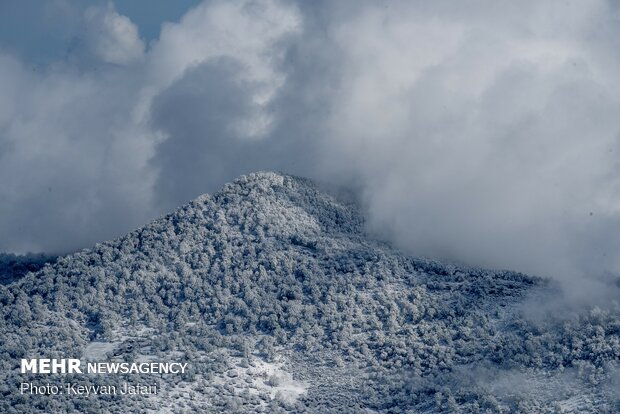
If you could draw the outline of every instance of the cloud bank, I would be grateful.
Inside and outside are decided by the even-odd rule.
[[[204,192],[210,192],[237,175],[259,169],[275,169],[357,188],[368,212],[370,229],[412,253],[572,280],[620,271],[620,170],[618,165],[620,122],[618,8],[611,2],[597,0],[589,2],[553,1],[493,2],[356,2],[207,1],[188,11],[178,22],[163,23],[159,38],[148,43],[140,37],[139,28],[108,2],[82,10],[68,2],[57,2],[76,12],[68,14],[78,35],[76,46],[34,72],[28,57],[5,45],[0,51],[0,207],[0,250],[60,252],[79,248],[123,233]]]

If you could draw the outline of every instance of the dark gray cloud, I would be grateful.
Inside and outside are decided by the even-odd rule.
[[[236,82],[240,68],[235,61],[224,59],[205,63],[191,69],[179,80],[154,99],[151,114],[155,128],[165,133],[169,137],[156,147],[156,152],[151,162],[160,171],[154,192],[169,209],[177,206],[180,200],[190,200],[206,190],[213,191],[224,181],[230,178],[228,174],[239,175],[260,168],[261,154],[255,141],[247,142],[242,133],[235,127],[250,117],[253,109],[251,104],[252,86]]]
[[[67,250],[120,234],[199,194],[213,190],[239,174],[258,169],[275,169],[357,188],[369,214],[369,228],[414,253],[491,266],[506,267],[573,281],[618,270],[620,179],[617,159],[620,132],[618,86],[617,8],[607,1],[492,2],[346,2],[210,1],[191,9],[177,23],[165,23],[156,41],[145,40],[133,22],[108,2],[82,9],[67,2],[74,38],[82,39],[80,48],[32,73],[24,42],[0,41],[0,84],[6,92],[0,99],[0,173],[5,177],[0,187],[0,250]]]

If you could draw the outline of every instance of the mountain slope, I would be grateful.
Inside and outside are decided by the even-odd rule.
[[[599,412],[620,410],[616,384],[620,354],[620,309],[595,310],[557,320],[531,320],[523,316],[523,304],[553,290],[546,281],[514,272],[474,269],[408,257],[387,245],[372,240],[364,233],[362,216],[355,208],[321,192],[306,179],[271,173],[257,173],[242,177],[212,196],[203,196],[127,236],[57,260],[39,271],[0,288],[2,349],[1,412],[91,411],[95,412],[160,411],[165,406],[172,412],[485,412]],[[161,391],[155,396],[20,396],[15,387],[22,381],[42,382],[41,377],[22,375],[15,369],[19,359],[39,356],[106,360],[189,361],[190,373],[179,376],[132,375],[130,381],[157,382]],[[94,384],[122,380],[122,374],[109,379],[83,375],[74,380]]]

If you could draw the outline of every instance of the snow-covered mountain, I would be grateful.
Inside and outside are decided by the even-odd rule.
[[[0,413],[51,412],[340,412],[344,413],[525,412],[620,412],[620,310],[618,306],[547,317],[531,317],[527,309],[554,292],[551,282],[514,272],[482,270],[410,257],[365,235],[363,218],[356,208],[318,190],[309,180],[273,173],[258,173],[244,176],[212,196],[202,196],[170,214],[123,237],[62,258],[40,270],[0,286],[1,318]],[[110,376],[21,374],[18,365],[21,358],[59,357],[101,361],[187,361],[191,369],[183,375],[130,374]],[[94,385],[126,380],[159,385],[158,395],[20,395],[19,383],[77,382]]]

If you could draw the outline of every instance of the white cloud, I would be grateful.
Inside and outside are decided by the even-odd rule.
[[[251,97],[252,103],[259,107],[265,106],[284,81],[283,75],[275,70],[274,64],[281,58],[284,50],[274,47],[285,36],[297,32],[301,26],[300,17],[294,8],[277,1],[261,1],[205,2],[188,12],[179,23],[167,23],[163,25],[159,41],[153,46],[147,67],[148,87],[145,91],[147,109],[151,98],[181,78],[187,71],[197,67],[206,62],[224,58],[236,61],[240,65],[239,80],[253,85],[255,90]],[[259,111],[254,118],[238,126],[250,136],[258,135],[265,132],[269,123],[268,115]]]
[[[143,58],[144,48],[144,43],[139,36],[138,29],[132,21],[127,17],[119,14],[111,2],[104,7],[100,6],[92,6],[85,11],[86,36],[95,55],[106,63],[110,63],[124,65],[138,61]]]
[[[372,224],[412,252],[522,270],[547,275],[565,276],[599,271],[604,267],[619,270],[616,257],[608,252],[619,244],[613,235],[618,230],[615,218],[620,202],[616,157],[620,124],[614,115],[619,109],[616,77],[608,68],[617,66],[617,53],[591,40],[599,32],[610,28],[609,11],[603,2],[583,4],[521,2],[519,10],[487,9],[487,2],[477,2],[472,10],[454,14],[456,10],[426,9],[418,4],[400,4],[397,10],[369,6],[338,25],[334,38],[343,54],[339,63],[345,68],[338,93],[330,97],[329,133],[324,146],[327,170],[362,179]],[[606,246],[601,245],[601,219],[610,227]]]

